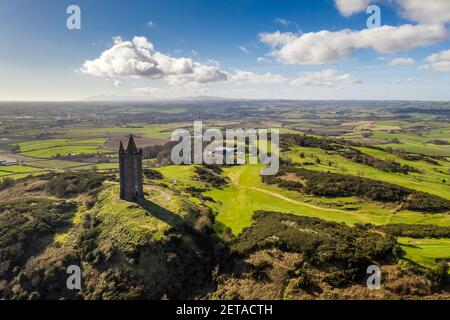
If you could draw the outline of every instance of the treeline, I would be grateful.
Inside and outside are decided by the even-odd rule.
[[[450,201],[446,199],[433,195],[417,191],[400,186],[380,181],[365,178],[326,172],[319,172],[293,167],[284,167],[276,176],[266,176],[262,178],[265,183],[272,184],[276,184],[282,187],[287,183],[281,178],[287,174],[293,174],[306,182],[301,185],[299,184],[294,187],[299,187],[298,192],[301,188],[305,193],[318,196],[331,197],[349,197],[354,196],[375,201],[394,203],[402,203],[402,209],[423,212],[438,213],[450,211]]]
[[[420,239],[425,238],[434,238],[438,239],[443,238],[450,238],[450,227],[439,226],[428,224],[424,225],[412,224],[390,224],[386,225],[380,226],[365,225],[366,228],[374,228],[395,237],[407,237]]]
[[[405,160],[412,161],[424,161],[437,166],[441,166],[441,165],[437,160],[447,161],[445,157],[437,156],[433,156],[416,153],[410,153],[400,149],[394,149],[390,147],[385,148],[377,146],[366,146],[369,148],[376,150],[378,150],[392,154],[401,158]]]
[[[395,173],[400,173],[406,175],[410,172],[414,172],[418,173],[421,172],[417,169],[408,165],[402,165],[396,161],[390,160],[383,160],[373,156],[363,153],[358,150],[350,148],[340,152],[344,157],[354,162],[370,166],[382,171],[386,172]]]
[[[290,147],[296,146],[314,148],[318,148],[323,150],[332,151],[338,151],[342,149],[342,145],[343,141],[332,140],[327,138],[318,138],[310,136],[297,134],[282,134],[280,137],[280,149],[283,151],[288,151]]]
[[[421,172],[418,170],[410,166],[401,164],[392,160],[384,160],[364,153],[352,147],[347,141],[341,140],[334,140],[326,138],[318,138],[310,136],[294,134],[281,135],[280,143],[280,147],[283,151],[287,151],[291,147],[296,146],[312,148],[318,148],[325,151],[332,151],[337,153],[351,161],[373,167],[384,172],[399,173],[407,175],[410,172]]]

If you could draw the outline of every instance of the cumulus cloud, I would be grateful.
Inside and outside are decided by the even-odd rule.
[[[386,2],[390,2],[395,4],[404,18],[424,24],[441,24],[450,22],[450,0],[391,0]],[[339,11],[344,16],[350,16],[357,13],[366,11],[367,7],[373,3],[382,3],[382,0],[334,0],[335,4]]]
[[[445,50],[447,51],[442,51],[431,55],[426,58],[427,64],[421,67],[424,70],[432,71],[445,72],[450,72],[450,50]]]
[[[370,0],[335,0],[335,3],[339,11],[342,15],[347,17],[360,12],[365,11],[370,4]]]
[[[408,24],[396,27],[394,26],[383,26],[378,28],[355,31],[347,29],[339,31],[333,32],[327,30],[302,34],[286,33],[282,33],[278,31],[273,33],[260,33],[260,41],[272,47],[271,55],[277,58],[280,62],[288,64],[299,64],[314,65],[332,62],[340,59],[352,57],[354,51],[358,49],[372,49],[380,53],[389,54],[404,51],[414,48],[433,44],[447,37],[447,32],[444,26],[440,25],[412,25]]]
[[[433,24],[444,23],[450,22],[450,0],[428,0],[430,1],[422,0],[396,0],[401,9],[403,16],[411,20],[417,21],[421,23]]]
[[[162,53],[155,50],[154,45],[145,37],[135,37],[130,41],[124,41],[119,37],[115,37],[113,46],[102,53],[99,58],[85,61],[79,70],[81,73],[115,79],[114,78],[123,76],[138,77],[149,79],[165,79],[174,84],[189,82],[202,83],[221,81],[227,80],[227,75],[225,71],[220,70],[218,66],[196,62],[189,58],[175,58]]]
[[[234,74],[229,76],[230,81],[239,84],[243,83],[260,84],[269,84],[284,83],[288,81],[288,79],[280,75],[276,74],[269,73],[261,74],[256,74],[252,72],[245,71],[239,70],[235,70]]]
[[[391,66],[409,65],[412,65],[416,63],[416,61],[412,58],[406,57],[402,57],[400,58],[396,58],[392,60],[389,64]]]
[[[321,71],[315,72],[311,72],[305,73],[296,79],[293,80],[289,83],[293,85],[308,86],[319,86],[336,87],[337,85],[350,84],[358,84],[362,82],[350,74],[339,74],[337,70],[331,69],[327,69]]]

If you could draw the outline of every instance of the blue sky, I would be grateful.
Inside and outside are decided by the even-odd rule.
[[[448,0],[434,0],[442,3],[442,8],[432,8],[416,0],[335,0],[293,1],[285,0],[155,0],[139,1],[107,0],[83,1],[41,0],[1,0],[0,6],[0,100],[72,100],[99,95],[129,97],[144,99],[205,95],[248,98],[333,99],[383,99],[450,100],[450,43],[448,35],[450,16]],[[381,8],[382,28],[389,28],[365,34],[367,16],[365,8],[373,2]],[[81,30],[67,30],[66,25],[66,7],[77,4],[81,10]],[[144,71],[129,59],[132,54],[137,54],[144,64]],[[166,66],[147,68],[148,64],[161,64],[164,60]],[[101,54],[108,51],[108,60],[102,60]],[[437,17],[433,10],[444,13]]]

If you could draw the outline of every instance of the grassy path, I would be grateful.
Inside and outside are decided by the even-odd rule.
[[[298,201],[274,192],[254,187],[243,187],[253,190],[261,192],[269,195],[283,200],[292,203],[309,207],[315,209],[332,212],[348,214],[349,213],[343,210],[334,209],[321,207],[304,202]]]

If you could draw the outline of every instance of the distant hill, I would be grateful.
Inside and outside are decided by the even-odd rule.
[[[221,97],[211,96],[198,96],[188,97],[166,98],[162,98],[146,96],[129,96],[107,95],[96,95],[98,96],[93,96],[82,98],[81,101],[125,101],[123,102],[130,101],[136,101],[143,102],[150,101],[148,102],[157,101],[224,101],[245,100],[243,99],[234,99]]]

